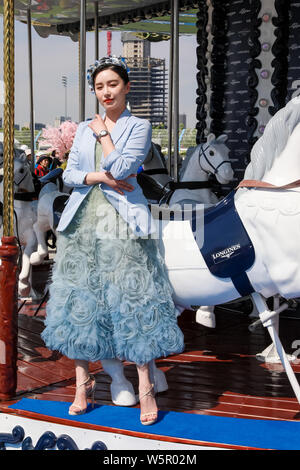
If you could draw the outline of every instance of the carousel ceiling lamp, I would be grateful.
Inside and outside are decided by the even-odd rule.
[[[171,14],[170,13],[167,8],[165,8],[162,6],[152,7],[152,15],[155,16],[153,15],[160,17],[165,16],[169,14]]]
[[[120,23],[120,18],[117,16],[113,17],[111,17],[111,24],[113,27],[117,27]]]
[[[147,11],[146,13],[145,11],[145,18],[147,19],[151,19],[152,17],[152,12],[151,11]]]
[[[128,16],[125,16],[122,20],[122,24],[127,24],[131,22],[132,22],[132,18]]]
[[[108,18],[102,19],[100,17],[99,22],[99,24],[101,28],[105,29],[107,28],[111,28],[112,26],[112,24],[109,20],[108,22]]]
[[[137,11],[133,16],[133,20],[134,22],[138,22],[146,18],[145,17],[145,16],[141,10],[137,10]]]

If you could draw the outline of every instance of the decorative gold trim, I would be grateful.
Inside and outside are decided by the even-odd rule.
[[[54,26],[48,23],[45,23],[34,20],[30,23],[34,26],[49,27]]]
[[[15,75],[14,66],[14,0],[4,0],[3,31],[4,40],[3,38],[4,72],[4,81],[5,93],[4,114],[3,151],[4,158],[3,165],[4,178],[3,179],[3,235],[9,237],[14,235],[14,209],[13,205],[14,187],[13,179],[14,171],[14,73]]]

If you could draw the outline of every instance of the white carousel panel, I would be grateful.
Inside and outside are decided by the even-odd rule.
[[[39,443],[39,449],[65,450],[59,444],[66,445],[72,450],[76,450],[75,446],[80,450],[90,449],[96,445],[100,448],[107,449],[108,451],[151,450],[187,451],[212,450],[227,450],[221,447],[214,447],[203,444],[196,445],[172,442],[156,439],[150,439],[146,437],[136,437],[114,431],[109,432],[89,429],[84,427],[79,427],[67,425],[63,425],[55,422],[49,422],[41,420],[22,417],[9,414],[1,413],[0,420],[0,435],[4,434],[12,435],[14,428],[15,442],[12,442],[13,439],[7,439],[5,445],[5,450],[30,450],[35,447]],[[51,444],[51,435],[53,439],[53,447],[49,447]],[[20,433],[16,432],[17,426]],[[47,433],[49,439],[45,439]],[[195,462],[196,458],[194,457],[193,461]],[[60,439],[64,436],[64,440]],[[47,447],[43,446],[43,442]]]

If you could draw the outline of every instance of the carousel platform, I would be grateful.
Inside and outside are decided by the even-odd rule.
[[[211,330],[194,322],[195,312],[185,310],[179,318],[179,323],[184,332],[186,348],[183,353],[158,360],[156,365],[166,373],[169,389],[156,397],[160,412],[158,423],[147,427],[139,424],[139,406],[127,408],[113,405],[110,398],[110,377],[103,372],[100,362],[91,365],[90,371],[95,374],[97,382],[96,406],[84,415],[70,418],[67,411],[75,393],[75,382],[73,361],[46,348],[40,336],[44,326],[45,305],[28,301],[20,303],[19,320],[18,386],[16,398],[8,402],[0,402],[0,446],[5,445],[2,433],[11,433],[11,445],[19,448],[29,441],[31,447],[51,444],[45,438],[49,432],[56,436],[53,442],[69,448],[105,448],[109,450],[168,449],[196,450],[205,449],[300,449],[300,408],[281,365],[261,363],[255,356],[270,344],[268,333],[262,326],[250,333],[249,326],[254,320],[249,318],[245,301],[235,305],[235,309],[223,306],[216,310],[216,328]],[[295,353],[295,341],[300,338],[300,322],[298,316],[285,314],[280,320],[280,337],[287,353]],[[134,364],[125,362],[125,374],[137,391],[137,374]],[[300,375],[300,362],[292,365],[299,381]],[[24,430],[18,438],[17,426]],[[63,435],[66,442],[61,443]]]

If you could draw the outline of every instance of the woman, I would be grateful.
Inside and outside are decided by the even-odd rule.
[[[183,351],[183,336],[177,324],[171,289],[156,240],[150,235],[155,229],[145,198],[136,180],[136,172],[146,157],[151,145],[151,127],[149,122],[132,116],[126,108],[126,96],[130,88],[126,66],[122,60],[114,57],[106,57],[96,62],[89,70],[88,80],[91,88],[106,112],[103,118],[98,115],[91,121],[86,121],[79,124],[63,177],[66,184],[74,186],[73,192],[63,213],[58,228],[57,253],[47,307],[46,327],[43,333],[43,338],[50,349],[58,350],[75,361],[76,375],[76,392],[75,399],[69,410],[69,414],[81,414],[86,411],[88,395],[95,393],[95,379],[88,373],[88,361],[117,358],[136,363],[139,380],[139,393],[141,412],[141,423],[147,425],[156,422],[158,413],[153,388],[150,382],[148,364],[152,359]]]

